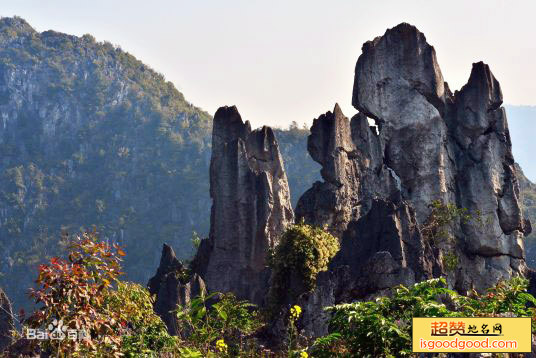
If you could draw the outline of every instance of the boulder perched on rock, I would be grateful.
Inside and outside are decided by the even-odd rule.
[[[12,311],[11,304],[7,296],[1,288],[0,291],[0,354],[12,343],[12,332],[11,332],[14,328],[13,312]]]
[[[154,305],[154,310],[162,319],[171,335],[177,335],[180,333],[176,316],[176,311],[178,306],[187,306],[191,299],[200,295],[207,290],[204,282],[196,273],[189,277],[183,265],[177,258],[172,248],[164,243],[161,260],[156,275],[149,280],[148,288],[151,295],[156,295],[156,299]]]
[[[232,292],[241,299],[246,299],[259,304],[263,302],[268,288],[269,270],[265,267],[268,250],[276,244],[279,236],[288,224],[293,222],[294,214],[291,206],[288,184],[281,155],[272,128],[266,127],[252,131],[249,122],[243,122],[236,106],[219,108],[213,120],[212,151],[210,170],[210,194],[213,201],[211,216],[210,237],[203,241],[193,264],[194,270],[203,277],[210,291]]]

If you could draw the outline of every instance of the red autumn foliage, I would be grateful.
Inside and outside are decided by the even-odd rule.
[[[120,356],[119,350],[121,342],[120,329],[117,313],[110,310],[105,299],[107,291],[113,289],[113,285],[121,274],[120,266],[121,256],[125,255],[124,251],[116,244],[111,246],[104,242],[98,240],[96,231],[83,233],[70,240],[68,260],[55,257],[51,259],[49,264],[40,265],[38,277],[36,282],[40,288],[30,291],[30,295],[41,307],[30,316],[26,322],[29,327],[44,329],[54,320],[61,321],[69,329],[87,332],[87,337],[81,340],[66,339],[54,341],[45,341],[40,343],[43,348],[61,357],[68,351],[69,356],[90,356],[99,354],[109,356]]]

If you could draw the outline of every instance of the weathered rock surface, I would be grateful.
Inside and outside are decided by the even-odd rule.
[[[442,76],[433,47],[428,44],[424,35],[411,25],[401,24],[379,37],[366,43],[356,65],[352,104],[361,112],[348,121],[338,107],[315,120],[308,141],[308,148],[312,158],[322,165],[322,182],[318,182],[299,199],[296,216],[316,225],[324,226],[341,239],[341,250],[331,264],[331,280],[327,288],[319,279],[319,287],[307,300],[323,297],[328,300],[319,306],[370,296],[398,284],[410,284],[439,274],[448,274],[450,284],[463,293],[471,289],[483,290],[512,275],[527,273],[522,237],[531,230],[521,211],[518,184],[500,86],[487,65],[475,62],[468,82],[461,90],[452,94]],[[430,204],[435,200],[465,208],[474,218],[466,222],[455,222],[451,230],[454,240],[437,244],[428,243],[423,236],[422,229],[431,212]],[[446,272],[441,259],[447,252],[456,256],[459,262],[454,270]],[[369,127],[368,118],[375,120],[376,127]],[[313,318],[320,313],[313,310]]]
[[[522,236],[530,230],[522,215],[518,181],[516,177],[509,132],[504,108],[500,107],[502,100],[502,94],[498,83],[487,66],[481,62],[474,64],[468,84],[454,94],[447,118],[453,139],[450,143],[452,149],[457,179],[454,184],[458,206],[467,208],[472,213],[479,211],[486,225],[477,225],[473,222],[462,226],[463,244],[461,270],[458,282],[464,288],[473,283],[478,289],[490,286],[502,278],[506,278],[517,272],[525,273],[526,269]]]
[[[257,303],[262,303],[268,288],[269,273],[266,267],[266,260],[268,249],[273,248],[286,226],[294,220],[294,215],[291,205],[288,184],[277,142],[271,128],[266,127],[252,131],[249,122],[243,122],[235,106],[219,108],[214,117],[212,140],[212,153],[210,171],[210,194],[213,200],[211,215],[211,226],[209,239],[203,241],[194,262],[194,270],[203,277],[210,291],[233,292],[239,297]]]
[[[430,247],[423,239],[416,220],[415,211],[405,202],[396,204],[382,199],[375,199],[368,213],[356,221],[350,223],[343,236],[339,253],[333,260],[330,267],[348,266],[350,275],[353,279],[337,297],[337,301],[346,301],[366,297],[372,293],[388,289],[398,284],[409,285],[432,277],[434,265]]]
[[[171,335],[177,335],[180,333],[176,316],[175,311],[178,305],[184,306],[188,305],[191,300],[206,291],[205,283],[197,274],[193,274],[190,278],[185,281],[185,274],[183,265],[176,257],[172,248],[164,243],[160,264],[154,277],[149,280],[148,288],[151,295],[156,295],[156,299],[154,305],[154,310],[162,319]]]
[[[0,354],[12,343],[12,337],[11,332],[14,328],[13,312],[12,311],[11,304],[7,296],[1,288],[0,291]]]
[[[357,155],[357,150],[351,138],[351,129],[349,120],[344,116],[339,106],[335,105],[333,112],[328,112],[315,119],[311,128],[311,134],[308,140],[308,150],[312,158],[322,165],[321,175],[325,182],[316,182],[313,188],[306,192],[300,199],[296,209],[297,213],[308,222],[321,223],[327,226],[330,232],[337,236],[341,236],[349,222],[357,217],[358,195],[356,191],[359,187],[359,170],[358,163],[354,160]]]

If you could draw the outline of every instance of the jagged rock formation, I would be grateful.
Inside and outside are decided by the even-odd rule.
[[[322,165],[321,174],[324,182],[317,182],[299,199],[296,210],[297,216],[311,223],[322,226],[327,225],[328,230],[337,237],[341,238],[349,222],[356,220],[370,209],[372,197],[369,190],[362,189],[374,186],[378,191],[382,191],[386,197],[399,197],[399,179],[390,168],[383,165],[378,136],[368,124],[365,116],[358,114],[351,123],[343,114],[340,108],[336,103],[333,112],[328,112],[314,120],[308,140],[308,149],[312,158]],[[373,177],[374,172],[380,179]]]
[[[308,333],[318,335],[326,333],[326,316],[322,311],[323,307],[340,302],[373,297],[398,284],[408,285],[429,278],[447,274],[449,284],[463,293],[472,289],[483,290],[515,274],[527,274],[522,237],[530,232],[530,225],[521,213],[518,184],[500,86],[486,64],[475,62],[468,83],[453,95],[443,79],[433,47],[428,44],[424,35],[411,25],[401,24],[363,46],[363,53],[357,60],[352,104],[360,112],[349,121],[338,107],[314,120],[307,146],[311,157],[322,166],[321,175],[324,182],[317,182],[298,200],[296,216],[318,226],[324,226],[341,240],[341,249],[330,265],[329,271],[318,275],[316,290],[300,295],[298,302],[305,309],[302,321]],[[243,123],[235,107],[222,107],[214,118],[211,170],[211,194],[213,201],[210,238],[203,242],[194,263],[194,269],[206,279],[210,290],[231,291],[242,297],[261,304],[269,281],[264,261],[266,251],[276,243],[277,236],[292,219],[285,174],[275,139],[270,129],[251,132],[248,122]],[[467,209],[472,216],[471,220],[456,219],[448,229],[453,240],[433,241],[427,231],[433,200]],[[281,329],[280,320],[275,320],[273,330]],[[369,119],[375,121],[376,126],[369,126]]]
[[[336,104],[333,113],[329,112],[314,120],[308,142],[308,150],[312,158],[322,165],[321,174],[325,182],[316,182],[313,188],[305,193],[298,201],[297,212],[308,222],[321,223],[328,226],[333,234],[340,237],[346,228],[347,223],[359,215],[356,211],[358,203],[358,196],[355,191],[360,186],[358,164],[356,160],[357,150],[351,139],[350,121],[342,114],[340,107]]]
[[[154,305],[154,310],[162,319],[171,335],[179,335],[179,329],[175,311],[178,305],[187,306],[192,298],[194,298],[206,291],[205,283],[197,274],[193,274],[190,278],[186,277],[185,267],[176,257],[175,253],[169,245],[164,243],[160,264],[154,277],[149,280],[148,288],[151,295],[156,295],[156,299]]]
[[[334,302],[363,297],[400,283],[408,284],[440,274],[448,274],[450,283],[462,293],[472,288],[482,290],[516,273],[526,274],[522,236],[531,231],[521,212],[518,185],[500,86],[486,64],[475,62],[468,82],[460,91],[452,94],[442,76],[433,47],[427,43],[424,35],[411,25],[401,24],[363,46],[363,52],[356,65],[352,104],[361,112],[348,121],[338,107],[315,120],[309,137],[308,148],[313,158],[322,165],[323,183],[318,182],[299,200],[296,215],[313,224],[325,226],[342,240],[341,250],[331,265],[332,272],[350,271],[331,280],[344,282],[330,291]],[[452,230],[453,242],[433,245],[423,237],[422,228],[430,214],[429,205],[434,199],[468,209],[475,219],[468,222],[458,222]],[[455,254],[459,262],[454,272],[447,272],[441,259],[446,252]],[[375,121],[376,127],[369,127],[368,117]]]
[[[11,304],[7,296],[1,288],[0,290],[0,355],[12,342],[12,336],[11,332],[14,328],[14,324],[13,315],[12,311]]]
[[[276,139],[271,128],[266,127],[252,131],[249,122],[243,122],[237,108],[233,106],[219,108],[214,117],[212,140],[212,155],[210,169],[210,194],[213,200],[211,215],[211,226],[209,239],[203,241],[194,262],[194,270],[204,278],[210,291],[233,292],[239,297],[257,303],[262,303],[268,288],[269,272],[266,267],[267,250],[274,247],[279,236],[294,218],[286,175]]]

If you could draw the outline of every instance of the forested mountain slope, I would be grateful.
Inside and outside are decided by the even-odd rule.
[[[525,243],[527,262],[528,265],[534,268],[536,267],[536,195],[536,184],[532,183],[529,179],[527,179],[520,166],[517,165],[518,178],[520,185],[522,204],[522,208],[526,217],[530,219],[532,226],[532,233],[525,238]]]
[[[211,116],[186,101],[170,82],[126,52],[107,43],[97,43],[89,34],[80,38],[51,31],[38,33],[21,18],[2,18],[0,22],[0,250],[0,269],[2,273],[0,284],[15,301],[20,301],[25,289],[35,277],[35,271],[28,271],[47,256],[58,255],[60,230],[75,234],[83,227],[94,225],[105,236],[126,246],[128,253],[125,266],[129,278],[143,282],[156,267],[162,243],[169,242],[181,253],[191,250],[190,239],[193,230],[204,232],[208,226],[210,206],[207,175],[210,152]]]
[[[521,166],[527,178],[535,183],[536,180],[536,162],[534,162],[533,157],[536,150],[536,143],[534,140],[534,134],[536,131],[536,106],[521,106],[507,105],[505,106],[509,120],[509,128],[513,143],[513,153],[516,160]]]

